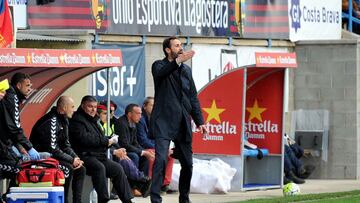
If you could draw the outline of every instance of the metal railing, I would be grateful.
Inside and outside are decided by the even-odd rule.
[[[352,15],[353,11],[353,7],[352,0],[349,0],[349,2],[348,13],[344,12],[342,12],[342,18],[348,19],[348,30],[351,32],[353,32],[353,22],[360,25],[360,19],[357,18]]]

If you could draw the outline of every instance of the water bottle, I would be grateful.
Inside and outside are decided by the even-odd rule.
[[[90,192],[90,203],[97,203],[98,202],[97,199],[97,191],[96,193],[95,189],[91,189],[93,190]]]

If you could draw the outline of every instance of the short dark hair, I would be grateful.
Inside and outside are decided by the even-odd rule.
[[[175,36],[172,36],[167,38],[163,41],[163,51],[166,57],[168,57],[168,56],[165,50],[167,48],[171,48],[171,41],[179,38]]]
[[[130,112],[132,112],[135,107],[141,107],[139,105],[132,103],[128,105],[127,105],[125,109],[125,115],[126,115]]]
[[[154,100],[154,97],[149,96],[147,97],[146,97],[143,103],[143,106],[145,106],[151,101],[149,100]]]
[[[81,101],[81,104],[85,104],[87,102],[97,102],[97,100],[94,96],[88,95],[87,95],[83,97]]]
[[[18,84],[16,83],[22,82],[26,79],[30,79],[30,76],[27,74],[21,72],[17,72],[12,76],[11,80],[11,84],[12,86],[16,86]]]

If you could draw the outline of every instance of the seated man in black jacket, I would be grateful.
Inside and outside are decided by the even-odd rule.
[[[96,116],[98,103],[95,97],[89,95],[83,97],[80,106],[70,121],[69,130],[70,141],[73,148],[83,161],[87,170],[87,174],[91,176],[94,187],[97,193],[99,203],[104,203],[110,200],[106,182],[106,177],[111,178],[114,187],[120,199],[124,203],[131,203],[133,196],[127,178],[121,165],[107,158],[106,152],[111,145],[117,143],[117,135],[110,138],[105,136],[99,124],[99,118]]]
[[[69,202],[68,197],[69,187],[72,178],[73,203],[81,203],[81,196],[85,174],[85,169],[83,166],[83,162],[73,150],[69,142],[68,129],[69,122],[68,119],[71,118],[74,112],[74,103],[73,99],[67,96],[62,96],[58,99],[56,107],[51,108],[51,111],[38,120],[32,129],[30,140],[37,149],[44,152],[48,152],[52,154],[52,157],[58,160],[60,164],[60,169],[64,172],[65,178],[65,183],[64,187],[65,191],[65,203]]]
[[[26,137],[23,128],[21,127],[20,114],[20,105],[30,93],[32,84],[29,75],[19,72],[12,75],[10,87],[6,91],[2,93],[3,98],[0,101],[0,180],[4,178],[10,179],[10,186],[16,186],[15,178],[17,173],[20,171],[20,163],[21,159],[26,160],[30,159],[35,160],[40,159],[40,154],[35,150],[30,142]],[[17,150],[17,153],[13,150]]]
[[[134,162],[138,169],[148,176],[149,170],[149,160],[153,160],[155,156],[154,152],[148,151],[143,149],[140,145],[137,140],[137,132],[136,125],[140,120],[142,111],[140,106],[136,104],[129,104],[125,109],[125,114],[119,118],[117,122],[114,123],[114,128],[115,134],[119,135],[119,146],[126,149],[127,154],[130,159]]]

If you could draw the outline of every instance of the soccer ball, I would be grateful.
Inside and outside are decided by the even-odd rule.
[[[286,184],[283,188],[283,192],[284,196],[291,196],[300,194],[300,188],[297,184],[293,183],[290,183]]]

